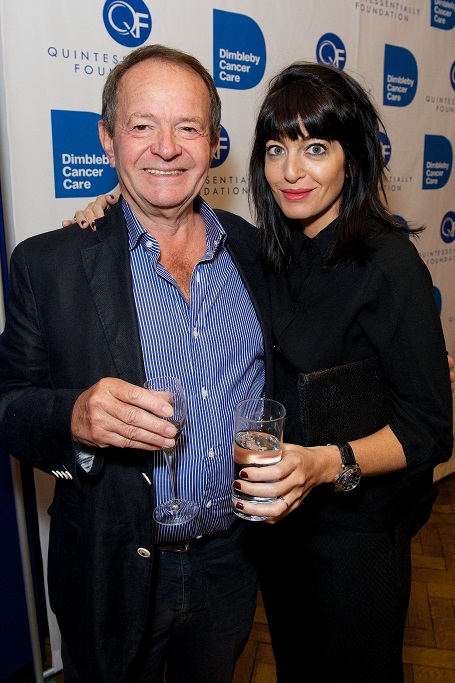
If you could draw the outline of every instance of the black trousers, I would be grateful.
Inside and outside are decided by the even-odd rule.
[[[354,531],[336,526],[321,519],[305,519],[291,516],[277,525],[262,525],[257,539],[259,578],[271,634],[279,683],[332,683],[346,678],[351,683],[401,683],[403,679],[402,650],[405,623],[410,594],[411,570],[409,523],[403,523],[387,531]]]
[[[249,523],[237,520],[229,531],[205,537],[191,543],[189,552],[180,553],[155,549],[150,606],[150,620],[144,632],[142,645],[130,672],[120,677],[113,662],[109,679],[103,678],[102,683],[174,683],[231,683],[236,662],[247,642],[254,618],[257,589],[256,572],[244,537]],[[62,643],[65,683],[101,683],[101,678],[81,675],[71,656],[66,643]]]

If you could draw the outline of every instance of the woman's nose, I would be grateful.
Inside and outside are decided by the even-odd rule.
[[[290,182],[295,182],[306,174],[305,165],[299,154],[290,153],[287,157],[284,168],[284,175],[286,180]]]

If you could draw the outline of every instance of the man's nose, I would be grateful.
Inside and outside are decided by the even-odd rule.
[[[181,145],[175,133],[172,129],[160,129],[156,134],[150,146],[152,152],[168,160],[173,158],[181,153]]]

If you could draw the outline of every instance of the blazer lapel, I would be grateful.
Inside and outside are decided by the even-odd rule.
[[[81,250],[82,259],[90,290],[94,300],[102,327],[116,367],[118,377],[133,384],[142,385],[145,380],[145,374],[132,285],[127,234],[120,203],[110,209],[104,218],[98,221],[96,235],[98,240],[95,244]]]

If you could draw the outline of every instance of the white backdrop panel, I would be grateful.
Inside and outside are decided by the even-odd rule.
[[[96,182],[77,192],[63,188],[63,181],[87,180],[87,176],[64,176],[93,168],[102,169],[103,193],[113,188],[115,181],[101,163],[62,162],[62,153],[95,155],[96,123],[101,107],[101,92],[107,72],[134,46],[146,42],[163,43],[193,53],[218,78],[223,107],[223,135],[218,152],[219,164],[210,170],[202,195],[212,206],[229,209],[249,219],[246,172],[255,115],[269,78],[286,64],[298,59],[333,62],[353,75],[370,91],[382,115],[388,135],[383,148],[389,163],[387,193],[392,211],[409,222],[428,226],[416,244],[432,275],[449,352],[455,356],[455,279],[453,275],[455,228],[454,174],[452,160],[455,141],[455,6],[444,0],[410,0],[406,3],[389,0],[346,0],[258,2],[254,0],[224,0],[196,3],[192,0],[121,0],[79,0],[70,4],[67,0],[3,0],[0,6],[1,38],[0,168],[3,188],[8,251],[27,236],[59,227],[60,222],[99,193]],[[428,189],[422,189],[425,160],[442,173]],[[453,470],[453,462],[438,468],[437,476]],[[52,127],[51,111],[57,112],[63,123]],[[384,101],[384,87],[390,82],[389,96],[402,98]],[[54,181],[54,162],[58,173],[58,191]],[[239,76],[238,82],[225,79]]]

